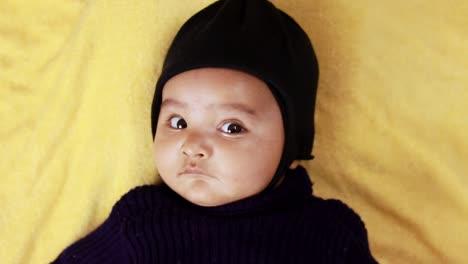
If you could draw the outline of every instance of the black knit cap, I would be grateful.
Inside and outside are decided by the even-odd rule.
[[[194,15],[183,25],[175,37],[167,53],[161,74],[157,84],[152,106],[152,130],[154,138],[161,104],[163,87],[168,80],[176,75],[189,70],[209,67],[235,69],[248,73],[266,82],[278,102],[283,118],[285,134],[285,145],[280,163],[270,185],[267,189],[271,189],[286,171],[293,160],[307,160],[312,159],[311,153],[314,135],[314,114],[318,75],[318,63],[311,43],[306,34],[294,20],[267,0],[220,0],[210,5]]]

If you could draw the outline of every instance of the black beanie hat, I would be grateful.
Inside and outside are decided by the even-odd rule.
[[[273,187],[294,160],[305,160],[312,159],[311,153],[314,135],[314,113],[318,76],[318,63],[311,43],[306,34],[294,20],[267,0],[220,0],[210,5],[194,15],[183,25],[175,37],[169,49],[164,62],[162,72],[156,86],[152,107],[152,130],[154,139],[161,104],[163,87],[168,80],[177,74],[193,69],[209,67],[225,68],[239,70],[252,75],[266,82],[278,102],[283,118],[285,133],[285,145],[280,163],[269,187]]]

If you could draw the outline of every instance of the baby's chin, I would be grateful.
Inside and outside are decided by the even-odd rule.
[[[177,188],[173,189],[181,196],[188,201],[195,205],[205,207],[214,207],[223,205],[243,199],[246,195],[227,193],[228,192],[223,192],[221,188],[213,186],[206,182],[202,181],[193,181],[190,185],[183,189]]]

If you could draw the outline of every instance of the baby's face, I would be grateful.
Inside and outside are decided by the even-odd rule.
[[[270,182],[280,161],[284,143],[284,131],[281,113],[274,97],[264,82],[246,73],[227,69],[203,68],[182,73],[170,79],[164,87],[161,107],[154,144],[154,156],[159,173],[166,184],[177,193],[192,203],[203,206],[217,206],[245,198],[261,192]]]

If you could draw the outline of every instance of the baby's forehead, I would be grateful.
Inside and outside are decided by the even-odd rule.
[[[189,104],[194,102],[209,105],[219,105],[234,108],[239,107],[239,105],[260,104],[272,102],[276,103],[276,100],[269,86],[262,80],[254,76],[247,73],[235,70],[222,68],[202,68],[184,72],[172,77],[163,88],[162,99],[162,104],[175,101],[179,102],[179,106],[183,106],[180,103]]]

